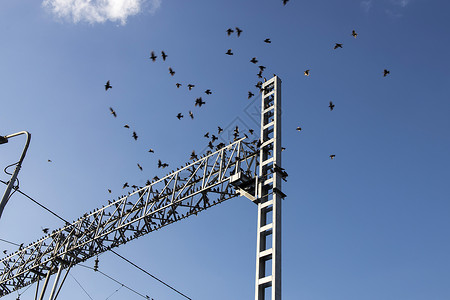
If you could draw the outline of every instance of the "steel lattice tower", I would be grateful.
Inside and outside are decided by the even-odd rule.
[[[57,286],[62,271],[66,270],[66,276],[71,268],[81,262],[166,226],[198,213],[239,195],[245,196],[258,205],[256,277],[255,300],[281,300],[281,199],[285,197],[281,190],[281,180],[288,176],[281,167],[281,80],[276,76],[262,84],[261,140],[247,141],[247,137],[236,140],[227,146],[218,146],[215,152],[209,153],[157,180],[99,208],[82,216],[78,219],[26,246],[21,245],[18,251],[0,259],[0,297],[39,281],[45,280],[38,300],[43,299],[51,275],[57,274],[49,299],[54,300],[64,281]],[[37,284],[36,297],[39,286]]]

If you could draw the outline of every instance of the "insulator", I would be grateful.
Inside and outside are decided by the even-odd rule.
[[[94,262],[94,271],[98,271],[98,265],[99,261],[98,256],[97,256]]]

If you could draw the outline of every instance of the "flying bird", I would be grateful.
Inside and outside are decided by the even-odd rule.
[[[158,168],[164,168],[168,167],[168,164],[166,163],[162,163],[161,160],[158,160]]]
[[[230,50],[229,48],[225,54],[229,55],[233,55],[231,48]]]
[[[226,31],[229,37],[231,34],[232,33],[234,32],[234,30],[230,28],[229,27]]]
[[[283,0],[283,5],[286,5],[289,0]]]
[[[193,115],[192,111],[189,111],[189,117],[190,115],[191,119],[194,119],[194,115]]]
[[[114,117],[117,117],[117,115],[113,108],[112,107],[108,108],[110,109],[111,113]]]
[[[223,133],[223,130],[219,125],[218,128],[218,133],[219,135],[222,131]]]
[[[250,90],[248,93],[248,99],[251,99],[254,95]]]
[[[194,87],[196,86],[192,84],[189,84],[187,85],[189,90],[192,90],[193,86]]]
[[[134,130],[132,136],[136,141],[138,138],[138,137],[135,131]]]
[[[235,27],[237,34],[237,35],[239,38],[242,32],[244,32],[240,29],[241,28]]]
[[[138,167],[142,172],[143,170],[142,166],[138,163],[137,164]]]
[[[129,187],[128,182],[125,182],[123,186],[123,189],[127,187]]]
[[[264,41],[264,42],[270,44],[268,43],[272,43],[271,42],[270,38],[266,38]]]
[[[174,70],[170,67],[169,68],[169,72],[171,76],[174,76],[175,72],[176,71],[172,71]]]
[[[253,129],[249,129],[249,132],[252,136],[254,132],[254,130]]]
[[[263,78],[262,75],[262,71],[260,70],[257,74],[258,79],[259,78]]]
[[[176,83],[176,87],[178,88],[183,85],[180,83]]]
[[[108,80],[105,85],[105,91],[106,91],[111,88],[113,87],[110,85],[110,80]]]
[[[208,146],[210,149],[213,149],[214,147],[211,141],[209,141]]]
[[[334,153],[333,155],[332,153],[329,157],[331,157],[329,158],[333,160],[335,157]]]
[[[47,159],[49,160],[47,161],[51,163],[53,161],[49,159]]]
[[[130,128],[128,124],[126,124],[125,123],[124,128]]]
[[[302,129],[299,125],[296,129],[297,131],[301,131]]]
[[[330,112],[331,111],[333,110],[335,106],[331,100],[329,103]]]
[[[180,121],[182,117],[183,119],[183,115],[180,113],[178,113],[176,117],[177,117]]]
[[[255,58],[257,57],[254,57],[249,61],[255,64],[259,61]]]
[[[204,104],[205,104],[204,100],[203,102],[201,97],[198,98],[197,98],[195,102],[195,106],[199,106],[200,107]]]
[[[154,153],[154,151],[151,147],[148,151],[148,152],[153,153]]]
[[[212,94],[211,90],[209,89],[208,89],[204,92],[208,95]]]
[[[49,228],[42,228],[42,231],[45,233],[43,234],[48,234],[49,230]]]
[[[384,69],[383,76],[386,77],[389,73],[390,75],[390,71],[386,69]]]
[[[259,67],[260,71],[262,71],[263,73],[264,69],[266,69],[266,67],[261,65]]]
[[[335,43],[334,49],[340,48],[344,48],[341,46],[344,44],[340,43]]]
[[[209,132],[207,132],[204,136],[205,138],[209,138]]]
[[[164,62],[168,56],[169,55],[166,55],[164,51],[161,52],[162,56]]]
[[[112,193],[111,189],[108,189],[108,192],[111,193]]]
[[[194,160],[198,160],[198,156],[196,155],[194,149],[191,154],[190,159]]]
[[[352,35],[355,39],[356,38],[358,34],[357,34],[355,30],[352,30]]]
[[[218,138],[218,137],[214,135],[213,134],[211,138],[212,140],[211,141],[212,143],[216,141]]]
[[[304,75],[307,76],[311,75],[309,74],[310,70],[308,69],[304,71]]]
[[[151,54],[150,59],[154,62],[155,61],[157,57],[154,53],[154,51],[152,51]]]

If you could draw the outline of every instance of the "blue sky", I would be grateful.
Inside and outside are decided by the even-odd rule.
[[[70,221],[122,194],[124,181],[142,186],[148,178],[167,174],[156,167],[158,158],[169,164],[172,170],[188,161],[191,151],[201,152],[208,142],[202,135],[219,127],[232,128],[237,121],[245,127],[259,129],[254,113],[259,107],[259,98],[247,99],[248,90],[256,93],[258,67],[248,61],[254,56],[267,68],[262,75],[270,79],[275,72],[282,80],[282,120],[283,166],[290,175],[282,190],[289,196],[283,201],[283,298],[317,300],[450,299],[450,194],[448,190],[450,141],[450,83],[448,51],[450,44],[449,2],[443,1],[408,0],[320,1],[290,1],[284,7],[281,0],[241,1],[175,1],[128,0],[91,1],[91,6],[78,7],[70,0],[46,1],[6,0],[0,1],[0,135],[28,130],[33,138],[19,177],[21,190]],[[256,206],[245,198],[235,198],[198,215],[176,223],[120,247],[118,252],[194,299],[253,299],[256,255]],[[62,222],[16,193],[7,205],[0,221],[0,238],[21,244],[33,242],[43,235],[40,227],[60,228]],[[159,300],[183,298],[108,252],[99,257],[101,270],[139,292]],[[105,299],[121,286],[81,266],[70,271],[94,299]],[[18,159],[24,139],[19,137],[0,147],[0,164],[3,168]],[[61,299],[90,299],[69,275],[61,293]],[[109,299],[141,299],[136,295],[122,288]],[[227,36],[225,29],[237,27],[243,29],[242,36]],[[33,299],[34,285],[23,294],[20,299]],[[0,250],[14,251],[18,248],[0,241]],[[201,95],[207,104],[194,108],[194,100]],[[155,63],[147,58],[153,49],[159,57]],[[105,93],[104,84],[109,79],[113,88]],[[169,55],[164,63],[159,55],[162,49]],[[116,109],[117,119],[110,116],[109,107]],[[191,92],[186,89],[188,82],[197,85]],[[327,107],[330,100],[336,105],[332,113]],[[134,129],[139,136],[135,142],[130,135]],[[342,43],[344,48],[333,50],[334,43]],[[180,111],[186,116],[181,121],[175,118]],[[206,96],[203,91],[210,88],[214,94]],[[17,292],[3,298],[17,299]],[[186,118],[191,109],[196,119]],[[359,34],[356,39],[351,36],[353,28]],[[264,38],[271,38],[272,44],[264,44]],[[230,47],[235,55],[224,55]],[[383,78],[384,68],[392,73]],[[184,85],[179,90],[175,86],[176,81]],[[170,77],[169,66],[177,73]],[[310,68],[309,78],[302,74]],[[0,179],[9,180],[2,172]]]

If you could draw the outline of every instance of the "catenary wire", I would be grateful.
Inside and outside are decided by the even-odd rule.
[[[89,294],[78,281],[72,274],[69,274],[77,283],[82,289],[91,300],[93,300],[93,299]]]

